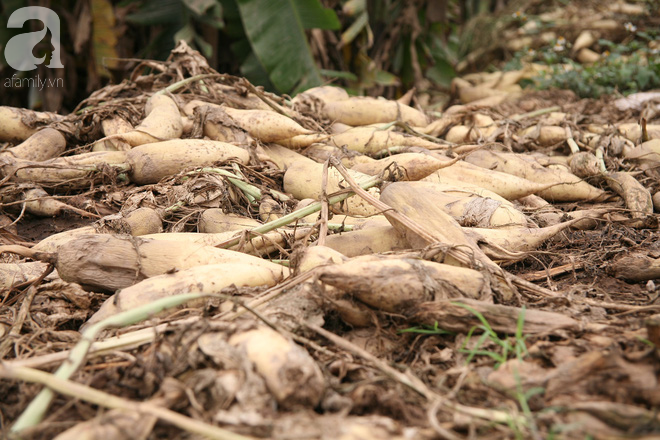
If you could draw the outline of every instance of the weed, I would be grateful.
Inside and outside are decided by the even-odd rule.
[[[430,335],[436,335],[453,334],[452,332],[442,329],[438,327],[438,322],[436,321],[433,326],[424,325],[420,327],[421,326],[412,327],[404,329],[398,331],[399,334],[408,333],[412,333]]]
[[[543,90],[551,88],[571,89],[580,97],[597,98],[605,94],[619,93],[624,95],[660,87],[660,59],[656,49],[650,49],[645,42],[657,39],[656,32],[635,32],[635,38],[623,43],[616,43],[606,40],[599,40],[598,45],[601,49],[601,59],[590,65],[582,65],[569,58],[569,47],[559,39],[552,44],[536,50],[523,50],[516,53],[513,58],[504,66],[504,70],[521,69],[524,63],[532,62],[548,66],[545,72],[521,84]]]
[[[649,346],[650,347],[655,348],[656,346],[653,342],[645,338],[639,337],[641,336],[636,336],[636,339],[643,343],[644,344]]]
[[[524,305],[518,317],[513,342],[508,338],[501,338],[492,328],[485,317],[479,312],[468,305],[460,303],[452,303],[468,310],[477,317],[481,325],[472,327],[468,333],[465,341],[459,351],[469,354],[465,364],[469,364],[476,355],[487,355],[495,361],[495,369],[507,361],[512,353],[520,361],[527,353],[525,342],[526,337],[523,333],[524,328],[525,310]],[[526,438],[523,431],[528,430],[534,439],[540,438],[538,428],[528,402],[531,397],[544,392],[543,388],[537,387],[527,390],[523,389],[522,383],[518,370],[514,369],[516,388],[513,394],[524,415],[524,421],[518,421],[512,417],[508,423],[516,438],[521,439]],[[401,330],[397,333],[413,333],[429,335],[453,334],[439,327],[437,321],[431,326],[413,327]],[[484,331],[477,341],[475,348],[469,349],[465,348],[477,329]],[[481,350],[480,348],[488,338],[499,347],[500,351]]]
[[[526,336],[523,334],[525,307],[523,307],[517,321],[516,331],[513,344],[508,338],[502,339],[492,328],[488,322],[482,314],[468,305],[460,303],[454,303],[457,305],[464,308],[474,314],[480,321],[482,325],[472,327],[468,333],[465,341],[459,351],[469,355],[465,363],[470,363],[475,355],[485,355],[491,357],[495,362],[496,369],[508,360],[510,354],[514,353],[517,358],[522,360],[523,356],[527,354],[527,349],[525,343]],[[479,349],[488,338],[494,343],[501,348],[501,352],[484,350]],[[479,338],[475,347],[471,349],[465,348],[471,339],[474,331],[480,329],[484,332]]]
[[[496,361],[495,368],[497,368],[506,361],[511,353],[515,353],[515,355],[518,359],[522,359],[527,352],[525,341],[526,337],[523,334],[525,307],[523,307],[517,321],[516,331],[513,344],[507,338],[501,339],[482,314],[466,304],[458,303],[453,303],[466,309],[475,315],[482,324],[471,328],[467,335],[465,342],[459,351],[463,353],[469,354],[466,363],[470,363],[474,356],[479,355],[485,355],[490,357]],[[450,335],[454,333],[440,328],[437,321],[432,326],[425,325],[407,328],[398,331],[399,334],[408,333],[412,333],[428,335]],[[501,348],[501,352],[482,350],[479,349],[488,338]],[[480,329],[484,332],[479,338],[475,348],[467,349],[465,347],[469,342],[476,329]]]

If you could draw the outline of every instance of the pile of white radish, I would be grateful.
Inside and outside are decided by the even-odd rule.
[[[402,299],[386,298],[388,289],[379,289],[375,266],[380,264],[385,272],[404,271],[390,282],[402,281],[411,273],[429,267],[375,258],[387,252],[404,252],[435,245],[449,248],[437,262],[493,272],[496,263],[519,261],[566,228],[593,228],[601,218],[620,207],[618,218],[643,219],[653,214],[655,196],[631,173],[600,171],[600,162],[590,151],[598,143],[590,133],[583,138],[583,152],[570,137],[571,156],[514,153],[497,144],[479,144],[487,138],[504,140],[493,118],[478,112],[461,117],[461,109],[448,108],[444,117],[434,120],[407,102],[348,96],[344,90],[327,86],[309,90],[289,102],[274,103],[272,95],[250,95],[241,101],[221,102],[177,92],[176,85],[152,94],[145,102],[143,120],[134,127],[116,114],[102,121],[106,136],[88,144],[88,150],[73,154],[57,124],[61,117],[5,107],[0,109],[3,125],[0,141],[7,142],[0,155],[4,185],[21,185],[24,209],[32,215],[86,214],[82,210],[56,200],[60,191],[82,190],[106,182],[109,174],[132,185],[156,184],[166,178],[228,164],[265,167],[283,172],[283,183],[270,194],[258,189],[234,188],[246,193],[248,205],[234,212],[253,212],[253,218],[217,208],[199,209],[197,232],[162,233],[167,208],[139,204],[118,214],[120,222],[103,221],[114,228],[86,227],[48,237],[31,249],[8,246],[2,250],[53,264],[62,279],[90,288],[131,296],[130,305],[151,301],[168,290],[181,291],[188,281],[213,272],[199,267],[229,264],[232,270],[216,270],[223,278],[191,289],[204,292],[230,285],[274,285],[295,269],[266,261],[271,255],[286,256],[294,243],[334,250],[349,258],[372,255],[370,260],[345,266],[365,273],[361,282],[383,292],[382,305],[353,291],[368,306],[389,310]],[[634,126],[626,126],[612,140],[623,160],[643,171],[654,172],[660,162],[660,138],[634,143]],[[534,138],[539,145],[562,144],[567,138],[549,133],[567,116],[554,112],[540,118]],[[462,286],[458,278],[448,294],[489,298],[492,292]],[[338,267],[321,269],[320,281],[336,287],[342,284],[336,280]],[[592,209],[562,211],[559,202],[579,202],[592,205]],[[301,112],[311,103],[321,111],[314,125]],[[351,184],[370,187],[367,198],[355,194]],[[25,280],[26,269],[14,262],[17,283]],[[329,164],[332,157],[350,169],[342,171]],[[256,271],[257,261],[268,274],[267,280]],[[516,137],[529,139],[533,130],[521,131]],[[449,272],[433,268],[445,282]],[[413,223],[401,222],[394,211]],[[206,88],[213,85],[211,80],[202,80]]]
[[[372,326],[379,313],[394,314],[417,323],[433,325],[433,318],[455,316],[448,328],[459,332],[472,322],[455,300],[502,318],[501,328],[508,329],[517,309],[509,306],[524,290],[540,297],[557,294],[506,271],[510,264],[525,260],[570,229],[592,229],[612,221],[636,228],[656,228],[660,202],[660,133],[651,126],[623,125],[616,131],[591,125],[578,134],[568,115],[557,111],[499,119],[485,107],[450,106],[442,115],[429,114],[411,104],[408,94],[402,101],[350,96],[342,89],[326,86],[308,90],[289,100],[248,87],[232,89],[217,75],[200,75],[132,99],[142,112],[137,123],[107,111],[93,140],[80,134],[83,119],[112,105],[112,99],[67,117],[0,106],[0,198],[3,214],[19,227],[15,240],[4,238],[0,271],[2,290],[12,291],[34,283],[74,283],[87,291],[108,294],[101,307],[91,311],[81,330],[94,329],[116,316],[179,294],[193,294],[195,298],[165,310],[154,308],[152,317],[203,308],[211,295],[226,300],[230,295],[274,289],[293,280],[314,289],[350,327]],[[325,386],[321,371],[304,350],[275,331],[257,324],[225,338],[224,344],[244,352],[279,405],[318,405]],[[98,219],[82,227],[59,232],[32,244],[20,239],[20,226],[34,218],[64,215]],[[657,274],[657,256],[637,255],[608,269],[618,277],[640,283]],[[68,196],[90,192],[123,207],[105,217],[93,210],[94,203],[76,205]],[[551,329],[578,327],[576,322],[541,311],[530,315],[529,331],[542,332],[545,318],[556,320]],[[504,100],[521,76],[508,76],[496,92],[480,100],[494,104]],[[466,102],[485,88],[456,80],[457,95]],[[651,269],[628,273],[635,260]]]

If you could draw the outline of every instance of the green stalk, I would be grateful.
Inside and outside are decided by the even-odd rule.
[[[316,212],[320,211],[322,205],[321,202],[314,202],[314,203],[293,212],[278,219],[247,231],[249,236],[250,233],[259,234],[264,234],[276,229],[287,225]],[[381,183],[383,181],[377,176],[372,176],[359,183],[359,186],[364,189],[368,189]],[[328,198],[328,203],[331,205],[342,201],[354,195],[354,192],[346,192]],[[240,243],[242,233],[237,236],[218,245],[215,247],[229,248]]]
[[[165,92],[171,93],[188,84],[199,80],[215,76],[218,76],[218,74],[201,74],[188,78],[187,78],[172,84],[165,88],[155,93],[154,95],[159,95],[167,93]]]
[[[69,358],[60,366],[54,374],[56,378],[67,380],[83,363],[91,345],[100,332],[109,327],[122,327],[142,321],[169,308],[175,307],[188,301],[206,296],[206,294],[180,294],[158,300],[148,304],[109,317],[97,323],[92,325],[83,332],[81,339],[78,343],[70,352]],[[44,388],[31,402],[11,428],[11,432],[17,432],[37,424],[42,420],[54,396],[54,392],[49,388]]]
[[[0,366],[0,377],[16,379],[34,383],[40,383],[61,394],[66,395],[92,403],[105,408],[116,409],[147,414],[160,419],[190,433],[194,433],[206,438],[220,440],[254,440],[254,438],[240,435],[219,427],[211,425],[202,421],[195,420],[176,412],[149,402],[135,402],[77,383],[57,377],[49,373],[27,367],[15,366]]]
[[[221,175],[227,178],[229,181],[243,192],[251,203],[257,200],[261,200],[262,194],[259,188],[244,181],[238,176],[226,170],[218,168],[208,168],[203,168],[187,173],[189,175],[195,174],[201,172],[213,173]],[[164,210],[166,212],[176,212],[186,204],[180,201]],[[288,201],[290,198],[284,194],[271,190],[281,201]],[[188,177],[183,177],[184,181]]]
[[[183,201],[179,201],[175,203],[175,204],[168,207],[163,210],[163,213],[170,213],[177,212],[177,211],[185,206],[185,204]]]
[[[228,178],[228,180],[242,191],[248,196],[253,198],[256,200],[260,200],[262,196],[260,189],[253,185],[249,184],[242,180],[235,174],[225,170],[217,168],[201,168],[198,172],[203,172],[219,174]]]
[[[354,230],[354,225],[348,225],[337,223],[327,223],[328,229],[336,231],[349,232]],[[309,223],[298,223],[297,226],[304,227],[311,227],[315,226],[315,224]]]

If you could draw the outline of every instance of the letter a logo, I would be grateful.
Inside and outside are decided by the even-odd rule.
[[[40,31],[21,34],[13,37],[7,42],[5,50],[5,58],[8,64],[13,68],[20,71],[28,71],[36,69],[38,65],[46,61],[46,55],[40,58],[34,57],[32,53],[33,49],[44,37],[48,30],[51,34],[51,44],[53,48],[51,60],[47,67],[52,68],[64,68],[61,62],[60,45],[60,22],[59,18],[55,12],[48,8],[35,6],[26,7],[20,8],[13,12],[7,23],[7,28],[21,28],[26,21],[32,19],[41,20],[44,24],[44,29]]]

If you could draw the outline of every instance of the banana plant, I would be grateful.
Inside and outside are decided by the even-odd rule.
[[[320,29],[339,30],[341,25],[333,9],[324,8],[318,0],[223,0],[227,15],[225,17],[228,22],[232,3],[237,7],[232,11],[240,17],[244,36],[240,35],[241,30],[237,29],[235,34],[236,40],[233,47],[234,53],[239,52],[244,56],[240,71],[251,80],[261,78],[257,83],[263,83],[266,78],[273,89],[280,93],[294,94],[322,83],[323,79],[312,54],[305,31],[311,29]]]
[[[215,49],[198,31],[201,25],[216,29],[224,28],[222,3],[218,0],[154,0],[138,1],[130,0],[125,5],[138,4],[138,9],[126,16],[126,22],[137,26],[150,27],[156,31],[154,36],[138,55],[160,59],[166,58],[171,50],[179,40],[184,40],[192,47],[197,49],[208,58],[212,57]]]

